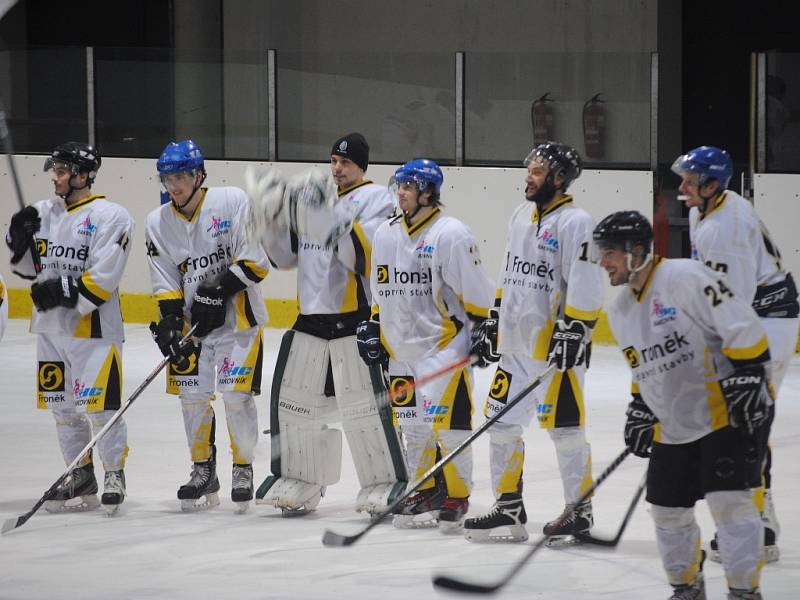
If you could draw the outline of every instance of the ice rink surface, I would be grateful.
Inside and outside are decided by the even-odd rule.
[[[348,535],[367,524],[352,509],[359,486],[346,449],[340,483],[330,487],[315,514],[285,519],[272,507],[253,505],[246,514],[237,515],[229,498],[231,459],[221,400],[215,402],[221,506],[207,512],[184,515],[174,494],[188,478],[190,467],[178,399],[165,394],[163,374],[142,394],[127,413],[130,453],[126,469],[129,496],[117,516],[109,519],[103,511],[55,516],[40,510],[26,525],[0,538],[0,599],[129,599],[322,598],[399,600],[455,596],[432,588],[432,574],[444,574],[483,583],[493,582],[527,549],[527,545],[477,545],[430,530],[401,531],[383,523],[349,548],[325,548],[320,541],[325,527]],[[668,598],[670,591],[661,568],[647,505],[642,501],[619,547],[615,551],[585,546],[561,550],[541,549],[499,596],[511,598],[574,600],[596,598],[635,600]],[[51,414],[35,408],[35,336],[27,334],[27,321],[14,320],[0,343],[0,379],[4,389],[0,422],[0,517],[4,519],[25,513],[64,470]],[[782,526],[780,562],[765,567],[761,582],[765,599],[800,599],[800,359],[795,359],[785,379],[773,431],[775,503]],[[622,432],[630,382],[628,369],[616,347],[601,346],[594,349],[586,393],[588,438],[592,446],[595,475],[623,450]],[[546,433],[535,428],[526,432],[525,498],[532,544],[545,521],[557,516],[564,506],[552,445]],[[600,488],[594,500],[595,532],[615,531],[645,469],[645,461],[631,456]],[[143,381],[161,358],[145,325],[130,325],[123,356],[125,398]],[[470,513],[481,513],[492,505],[488,466],[488,439],[485,435],[475,442],[475,486]],[[282,331],[267,329],[263,388],[268,391]],[[705,571],[709,599],[724,598],[726,586],[721,566],[707,561]],[[262,435],[254,465],[256,485],[269,473],[269,439]],[[481,423],[480,409],[491,379],[491,369],[475,372],[476,424]],[[696,508],[706,544],[714,530],[707,507],[702,501]],[[260,431],[269,426],[268,396],[258,398]],[[102,481],[102,468],[96,459],[96,476]]]

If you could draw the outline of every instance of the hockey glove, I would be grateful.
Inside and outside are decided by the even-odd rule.
[[[490,317],[474,325],[471,334],[471,345],[470,354],[481,359],[473,364],[477,367],[484,368],[500,360],[500,355],[497,350],[498,340],[498,320],[496,317],[496,313],[490,312]]]
[[[730,376],[720,381],[722,392],[727,402],[730,426],[736,428],[743,428],[751,437],[756,429],[765,423],[769,418],[770,409],[772,402],[768,389],[764,367],[760,365],[739,368]]]
[[[27,206],[11,217],[8,234],[6,241],[12,252],[11,263],[16,265],[31,247],[34,234],[39,231],[41,224],[41,219],[36,208],[32,206]]]
[[[359,354],[366,365],[370,366],[384,363],[388,358],[387,354],[380,341],[380,322],[372,320],[366,320],[359,323],[356,329],[357,346]]]
[[[71,308],[76,306],[78,299],[78,289],[74,279],[69,276],[60,276],[62,277],[53,278],[38,282],[33,283],[31,289],[31,298],[36,308],[41,312],[60,306]]]
[[[214,330],[224,325],[226,309],[226,295],[221,285],[216,285],[204,283],[199,286],[195,292],[191,309],[191,324],[196,326],[195,335],[199,337],[205,337]]]
[[[197,350],[195,345],[191,340],[187,340],[181,347],[180,341],[183,336],[182,332],[183,328],[183,320],[181,316],[173,313],[163,316],[159,323],[150,322],[150,330],[154,339],[163,355],[169,358],[171,363],[179,370],[186,370],[189,366],[189,357]]]
[[[650,457],[654,434],[654,426],[658,421],[650,409],[644,402],[639,394],[633,394],[633,400],[630,402],[626,411],[627,418],[624,430],[624,440],[626,444],[636,456],[646,458]]]
[[[556,322],[550,344],[548,360],[551,364],[555,364],[559,371],[565,371],[583,363],[586,357],[586,346],[588,339],[589,330],[581,320],[573,320],[568,323],[562,319]]]

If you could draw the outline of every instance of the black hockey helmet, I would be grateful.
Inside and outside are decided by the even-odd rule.
[[[647,218],[637,211],[620,211],[611,214],[604,218],[593,230],[593,239],[598,248],[618,247],[623,248],[626,252],[630,252],[634,246],[641,245],[649,252],[653,239],[653,229]]]
[[[578,152],[569,145],[548,141],[533,148],[522,163],[527,167],[533,160],[538,158],[547,162],[550,168],[550,172],[554,178],[558,175],[562,176],[564,180],[563,190],[566,190],[572,182],[580,176],[582,172],[582,161]]]
[[[87,143],[79,142],[66,142],[55,147],[45,162],[44,167],[44,171],[48,171],[52,169],[56,163],[62,163],[68,166],[73,176],[79,173],[88,173],[88,183],[91,185],[101,165],[101,157],[95,148]]]

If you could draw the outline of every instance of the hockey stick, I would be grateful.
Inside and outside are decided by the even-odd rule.
[[[613,538],[609,539],[596,537],[591,534],[581,533],[575,533],[573,537],[582,542],[607,547],[616,547],[619,543],[634,511],[646,487],[646,472],[637,487],[636,491],[616,534]]]
[[[543,534],[532,547],[519,559],[511,567],[495,584],[482,584],[472,583],[444,576],[436,576],[433,580],[433,586],[456,591],[481,594],[489,594],[497,592],[502,588],[522,570],[527,562],[546,544],[551,537]],[[616,469],[631,452],[630,448],[626,447],[621,454],[617,456],[589,488],[589,489],[576,500],[575,504],[578,505],[590,498],[599,485]],[[555,527],[559,527],[565,523],[573,512],[568,510],[563,513],[556,522]]]
[[[20,210],[23,210],[26,206],[17,171],[13,153],[13,146],[9,129],[7,124],[5,107],[0,101],[0,138],[2,138],[4,151],[8,158],[9,168]],[[32,259],[35,272],[38,275],[41,271],[41,260],[35,236],[31,236],[30,249]]]
[[[145,389],[165,367],[169,361],[169,357],[164,357],[145,379],[108,421],[91,439],[62,474],[27,513],[15,518],[6,519],[0,529],[0,534],[5,534],[24,525],[41,507],[44,503],[52,497],[58,487],[72,472],[81,460],[122,416]],[[183,345],[198,325],[194,325],[179,343]]]
[[[330,530],[325,530],[322,541],[325,546],[348,546],[353,544],[389,515],[393,513],[393,510],[420,488],[429,478],[438,473],[453,459],[466,448],[479,436],[495,423],[512,408],[537,387],[556,369],[556,365],[549,365],[547,369],[509,401],[499,412],[488,419],[452,451],[437,462],[383,512],[378,514],[367,526],[357,533],[349,536],[338,534]]]

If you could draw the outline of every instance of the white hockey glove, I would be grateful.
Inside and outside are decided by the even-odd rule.
[[[325,247],[331,247],[341,238],[348,234],[364,205],[359,208],[348,202],[341,202],[338,197],[336,186],[330,174],[324,173],[317,169],[311,169],[287,184],[287,191],[289,222],[292,229],[299,236],[303,236],[320,243]]]
[[[559,371],[565,371],[583,363],[586,357],[586,346],[589,335],[589,329],[581,320],[573,320],[567,324],[563,319],[556,322],[551,340],[548,359],[551,364],[555,364]]]
[[[250,199],[250,211],[246,226],[246,233],[251,243],[260,243],[261,238],[269,231],[273,224],[287,218],[284,209],[285,201],[286,181],[280,172],[274,168],[257,168],[250,165],[245,172],[245,190]]]

